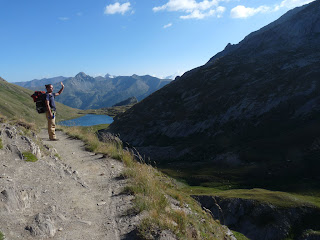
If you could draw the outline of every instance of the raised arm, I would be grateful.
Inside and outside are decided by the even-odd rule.
[[[61,86],[62,86],[58,93],[55,93],[55,96],[57,96],[61,94],[64,88],[64,85],[61,81]]]

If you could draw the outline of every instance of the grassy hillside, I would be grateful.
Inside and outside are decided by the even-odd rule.
[[[24,119],[29,122],[41,126],[46,124],[45,118],[45,114],[38,114],[35,108],[35,104],[30,96],[32,95],[33,91],[24,88],[7,82],[0,77],[0,114],[12,119]],[[57,108],[58,110],[57,117],[59,121],[62,120],[74,118],[79,116],[78,109],[71,108],[57,102]]]

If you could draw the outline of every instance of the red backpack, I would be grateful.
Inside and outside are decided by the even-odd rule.
[[[45,93],[47,92],[43,91],[35,91],[31,96],[33,99],[35,103],[36,101],[36,109],[38,113],[42,113],[46,112],[45,97]]]

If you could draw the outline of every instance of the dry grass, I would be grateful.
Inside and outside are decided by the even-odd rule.
[[[25,120],[20,118],[21,119],[16,119],[11,122],[15,125],[16,125],[20,126],[27,130],[38,131],[39,129],[34,122],[30,123],[26,121]]]
[[[70,136],[83,141],[86,143],[86,149],[93,152],[105,154],[112,158],[119,160],[123,160],[123,155],[125,154],[121,146],[118,146],[118,144],[111,142],[102,142],[98,139],[96,134],[90,129],[92,128],[78,127],[62,127],[61,125],[61,129],[67,133]]]
[[[0,115],[0,123],[3,123],[7,121],[7,117],[1,114]]]
[[[174,180],[168,177],[147,164],[137,162],[133,162],[133,167],[127,169],[125,173],[132,181],[132,185],[127,189],[135,195],[135,207],[137,212],[148,211],[148,217],[143,220],[139,228],[140,233],[147,239],[151,238],[151,236],[162,230],[169,230],[175,234],[180,239],[219,239],[223,234],[221,231],[221,226],[214,221],[207,213],[202,210],[198,203],[187,195],[179,191]]]
[[[135,154],[131,151],[123,149],[120,144],[113,142],[100,142],[95,134],[90,128],[76,127],[63,127],[63,129],[68,135],[84,141],[88,150],[98,153],[105,154],[115,159],[122,160],[126,167],[123,175],[129,179],[129,184],[124,191],[135,195],[134,204],[134,213],[145,212],[148,217],[144,218],[138,229],[140,236],[144,239],[149,239],[163,230],[168,230],[175,234],[180,239],[223,239],[225,235],[221,225],[212,219],[210,215],[201,209],[200,205],[188,195],[178,190],[175,181],[149,165],[145,163],[139,154]]]

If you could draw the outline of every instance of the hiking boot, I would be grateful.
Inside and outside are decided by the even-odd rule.
[[[59,139],[50,139],[50,141],[59,141]]]

